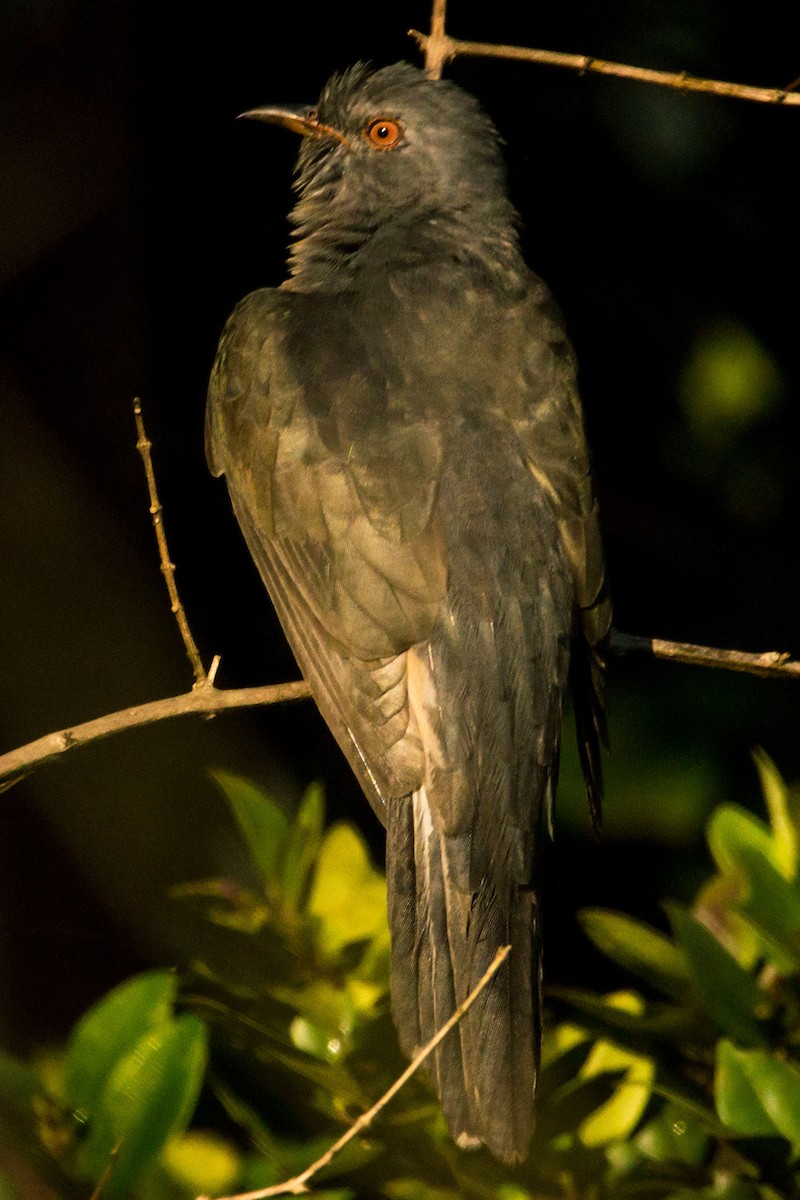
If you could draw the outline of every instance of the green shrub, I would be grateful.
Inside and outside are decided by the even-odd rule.
[[[300,1172],[378,1098],[403,1068],[389,1014],[385,880],[372,866],[362,837],[345,822],[325,829],[322,789],[312,786],[292,819],[257,785],[222,773],[217,777],[259,872],[257,890],[220,878],[181,886],[175,895],[198,908],[217,933],[183,972],[149,971],[117,987],[78,1022],[61,1054],[27,1064],[0,1055],[0,1112],[5,1136],[59,1195],[169,1200],[267,1186]],[[463,1154],[448,1139],[435,1099],[423,1078],[415,1077],[370,1129],[315,1179],[317,1194],[330,1197],[385,1196],[390,1200],[453,1200],[464,1196],[505,1200],[725,1197],[735,1200],[797,1197],[800,1153],[800,804],[765,755],[757,755],[769,823],[733,806],[720,806],[709,820],[708,843],[717,870],[689,908],[665,904],[671,934],[657,931],[626,915],[595,909],[580,914],[586,935],[632,978],[630,987],[610,995],[565,988],[549,992],[534,1146],[528,1162],[512,1173],[483,1153]],[[10,1182],[0,1178],[0,1198],[14,1196]],[[189,1128],[202,1086],[203,1101]]]

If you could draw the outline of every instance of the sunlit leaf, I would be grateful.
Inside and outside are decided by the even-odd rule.
[[[634,1052],[647,1051],[653,1039],[681,1045],[698,1033],[700,1023],[696,1015],[683,1006],[648,1003],[642,1015],[622,1011],[612,1005],[603,997],[591,992],[570,988],[547,988],[547,995],[566,1002],[573,1011],[573,1023],[597,1035],[605,1037]]]
[[[698,893],[692,908],[694,914],[726,948],[745,970],[753,970],[763,962],[769,962],[781,975],[792,975],[796,968],[796,960],[784,947],[780,940],[738,908],[746,891],[739,876],[717,874]]]
[[[734,875],[744,888],[737,907],[769,936],[775,939],[796,964],[800,966],[800,891],[781,874],[778,850],[769,829],[749,813],[734,806],[723,806],[713,814],[709,824],[708,837],[710,848],[721,869]]]
[[[394,1180],[384,1185],[383,1190],[390,1200],[461,1200],[460,1193],[451,1189],[439,1188],[412,1178]]]
[[[349,1049],[355,1023],[355,1008],[346,990],[321,980],[300,989],[281,988],[273,990],[274,997],[298,1010],[299,1015],[291,1021],[290,1034],[293,1044],[300,1049],[326,1061],[334,1061]]]
[[[229,879],[211,878],[175,885],[168,890],[171,898],[203,901],[202,909],[206,918],[216,924],[250,934],[258,933],[269,921],[271,914],[263,899]]]
[[[164,1148],[161,1161],[166,1170],[177,1184],[192,1194],[220,1194],[232,1190],[238,1178],[240,1165],[240,1155],[229,1142],[215,1134],[196,1131],[191,1131],[180,1136],[170,1138]]]
[[[336,953],[347,944],[371,938],[385,927],[386,885],[384,877],[372,867],[364,840],[350,824],[340,822],[331,827],[324,839],[318,856],[308,904],[308,912],[320,920],[319,943],[324,952],[331,954]]]
[[[667,910],[676,936],[685,954],[689,965],[693,990],[705,1009],[717,1022],[722,1030],[749,1045],[758,1045],[764,1043],[764,1036],[754,1018],[754,1011],[762,997],[756,981],[750,974],[743,970],[732,956],[697,918],[677,905],[668,905]]]
[[[309,787],[302,799],[294,820],[290,826],[282,873],[282,891],[287,903],[297,910],[305,898],[313,865],[319,850],[322,838],[325,812],[324,792],[321,784],[313,783]]]
[[[778,869],[780,860],[770,830],[763,821],[737,805],[723,804],[715,809],[708,822],[707,837],[710,850],[721,871],[729,874],[743,869],[743,855],[759,856]]]
[[[600,909],[585,909],[578,915],[581,924],[588,936],[602,952],[659,989],[678,998],[684,997],[690,982],[686,963],[680,951],[667,937],[641,922],[619,913]]]
[[[640,1120],[649,1101],[655,1070],[653,1061],[648,1057],[634,1054],[602,1039],[596,1042],[581,1069],[580,1075],[587,1078],[610,1072],[624,1071],[624,1075],[611,1098],[597,1109],[579,1125],[578,1136],[585,1146],[601,1146],[628,1136]],[[641,1013],[643,1006],[642,999],[629,991],[607,997],[610,1004],[624,1011]]]
[[[85,1014],[74,1028],[68,1042],[65,1063],[65,1088],[67,1101],[74,1109],[92,1117],[109,1077],[117,1064],[147,1033],[161,1029],[170,1021],[177,988],[177,978],[173,972],[151,971],[136,976],[120,985],[104,997]]]
[[[753,755],[759,775],[763,793],[770,819],[775,848],[775,865],[787,880],[792,881],[797,877],[800,836],[798,804],[797,797],[793,796],[769,756],[762,749],[757,749]]]
[[[287,844],[289,824],[286,816],[279,806],[257,785],[247,780],[224,771],[217,770],[211,774],[225,795],[247,843],[252,858],[266,886],[274,886]]]
[[[203,1079],[207,1055],[205,1027],[194,1016],[184,1015],[149,1033],[113,1069],[100,1098],[88,1137],[82,1148],[82,1164],[89,1174],[99,1179],[108,1164],[113,1164],[103,1191],[104,1200],[109,1200],[126,1195],[137,1176],[155,1157],[170,1136],[181,1131],[191,1117]]]

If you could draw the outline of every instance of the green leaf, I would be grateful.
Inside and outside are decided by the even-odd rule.
[[[194,1195],[199,1193],[220,1194],[231,1191],[237,1182],[240,1168],[240,1156],[229,1142],[214,1134],[196,1131],[191,1131],[180,1136],[170,1138],[163,1151],[162,1162],[169,1175],[187,1191]]]
[[[710,850],[721,871],[734,874],[743,868],[743,856],[761,855],[777,869],[779,860],[771,834],[764,822],[738,805],[724,804],[715,809],[708,822],[707,835]]]
[[[748,1045],[764,1044],[764,1036],[754,1018],[754,1011],[762,996],[755,979],[740,967],[733,957],[708,930],[705,926],[686,910],[671,904],[667,909],[676,937],[684,952],[689,966],[693,990],[705,1009],[717,1022],[721,1029]]]
[[[656,1067],[649,1057],[634,1054],[611,1043],[601,1040],[596,1042],[579,1072],[582,1077],[589,1078],[606,1073],[624,1071],[623,1076],[610,1099],[583,1120],[578,1129],[579,1140],[587,1147],[600,1146],[626,1138],[639,1122],[649,1101]],[[624,1011],[641,1013],[643,1006],[641,998],[632,993],[624,992],[607,997],[608,1003]]]
[[[94,1005],[79,1021],[71,1033],[67,1046],[65,1064],[65,1089],[67,1101],[75,1110],[91,1116],[95,1111],[101,1094],[114,1067],[148,1033],[164,1027],[171,1020],[178,980],[173,972],[153,971],[138,975],[120,985]]]
[[[723,1039],[718,1046],[715,1082],[715,1099],[720,1117],[729,1128],[744,1136],[784,1136],[791,1144],[795,1155],[800,1155],[800,1069],[763,1051],[743,1051]]]
[[[547,996],[567,1003],[574,1011],[571,1023],[635,1052],[648,1052],[654,1040],[682,1044],[695,1039],[702,1031],[702,1024],[694,1013],[677,1005],[648,1003],[642,1015],[624,1012],[616,1008],[603,997],[580,989],[549,987],[546,992]]]
[[[701,1124],[696,1121],[692,1112],[679,1104],[668,1102],[660,1111],[657,1116],[646,1124],[634,1139],[635,1146],[644,1155],[655,1162],[668,1163],[681,1163],[698,1167],[707,1157],[709,1139]]]
[[[770,820],[774,842],[776,867],[789,882],[797,878],[800,834],[798,827],[798,799],[793,796],[769,756],[761,749],[756,749],[753,754]]]
[[[742,884],[742,892],[738,907],[769,937],[773,937],[800,967],[800,891],[787,881],[781,873],[778,849],[767,827],[748,813],[734,806],[723,806],[714,813],[709,823],[708,838],[713,855],[723,871],[735,875]]]
[[[320,783],[312,783],[306,791],[290,829],[282,874],[282,891],[287,903],[297,910],[301,907],[307,892],[311,871],[320,847],[323,832],[325,811],[324,791]]]
[[[286,849],[289,830],[289,823],[284,813],[265,791],[252,782],[227,772],[218,770],[211,773],[212,777],[222,790],[229,803],[246,841],[254,862],[266,887],[274,886]]]
[[[600,909],[583,909],[578,918],[586,934],[603,953],[659,989],[680,999],[685,996],[689,985],[689,975],[685,960],[679,949],[666,937],[645,924],[619,913]]]
[[[324,839],[318,857],[307,910],[320,921],[319,946],[327,954],[336,954],[347,944],[373,938],[384,930],[386,925],[386,879],[372,867],[364,840],[351,825],[340,822],[331,827]]]
[[[139,1174],[158,1154],[169,1137],[182,1131],[193,1112],[202,1082],[207,1058],[205,1026],[192,1015],[184,1015],[143,1037],[129,1055],[120,1060],[109,1076],[82,1152],[82,1165],[96,1180],[112,1164],[103,1192],[104,1200],[126,1195]]]
[[[800,1069],[771,1055],[762,1054],[752,1058],[750,1076],[752,1084],[765,1111],[772,1120],[778,1132],[790,1142],[795,1156],[800,1156]]]
[[[780,974],[793,974],[794,961],[773,936],[769,935],[749,917],[740,911],[739,904],[746,890],[739,875],[717,874],[701,887],[692,907],[693,913],[714,935],[745,970],[753,970],[764,961],[770,962]]]

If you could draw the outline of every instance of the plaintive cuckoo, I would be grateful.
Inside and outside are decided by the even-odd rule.
[[[525,1158],[531,1137],[540,1034],[541,929],[537,894],[540,857],[551,824],[564,698],[571,684],[587,793],[596,818],[601,800],[600,742],[604,736],[604,648],[611,617],[572,350],[559,312],[543,283],[523,263],[495,129],[474,99],[449,81],[433,81],[408,64],[372,71],[361,64],[329,80],[315,108],[263,108],[245,114],[303,134],[297,169],[290,276],[280,287],[258,290],[238,304],[223,333],[212,373],[207,413],[207,453],[212,472],[225,475],[236,517],[314,698],[386,830],[393,1015],[407,1056],[427,1041],[472,989],[502,944],[511,943],[510,958],[428,1063],[452,1135],[464,1147],[482,1144],[507,1163]]]

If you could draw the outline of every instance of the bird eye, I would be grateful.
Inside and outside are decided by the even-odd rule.
[[[366,139],[373,147],[380,149],[394,149],[403,139],[403,128],[398,122],[390,119],[378,119],[371,121],[363,132]]]

